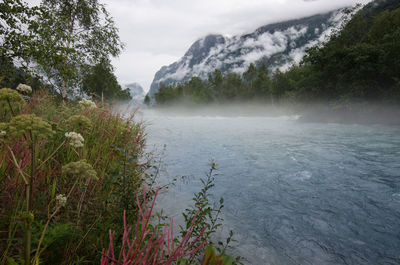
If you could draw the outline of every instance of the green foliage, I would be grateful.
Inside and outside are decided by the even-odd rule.
[[[52,76],[56,77],[58,85],[63,88],[76,86],[81,77],[78,69],[85,69],[86,66],[95,64],[99,62],[100,58],[107,58],[109,55],[116,56],[120,53],[122,46],[113,20],[105,8],[105,6],[97,1],[72,1],[67,2],[59,0],[43,0],[41,8],[46,11],[46,23],[39,22],[37,26],[39,39],[45,43],[52,43],[61,50],[61,57],[55,61],[51,60],[48,64],[48,58],[44,58],[42,65],[45,72]],[[54,33],[57,37],[55,42]]]
[[[106,174],[106,177],[103,184],[103,188],[109,192],[108,194],[107,201],[108,206],[105,210],[110,217],[112,217],[113,222],[110,225],[110,229],[121,232],[121,227],[120,225],[123,221],[122,217],[125,210],[126,217],[135,220],[138,215],[138,207],[135,199],[131,198],[133,194],[139,194],[143,186],[149,178],[147,174],[146,168],[137,168],[138,158],[137,147],[135,144],[130,146],[126,146],[122,148],[117,148],[114,150],[121,154],[121,160],[115,161],[110,165],[110,172]]]
[[[45,83],[50,84],[65,97],[68,92],[72,92],[72,88],[76,88],[83,78],[83,70],[100,63],[101,58],[107,58],[111,56],[117,56],[121,51],[123,47],[118,35],[118,31],[113,20],[103,5],[96,0],[92,1],[87,0],[77,1],[43,0],[40,5],[31,7],[21,0],[5,0],[0,5],[1,14],[0,19],[0,34],[2,38],[2,48],[0,54],[0,64],[6,67],[0,69],[0,76],[7,76],[7,84],[16,83],[15,79],[22,78],[23,83],[29,83],[41,77]],[[127,95],[121,92],[121,96]]]
[[[398,64],[400,56],[398,52],[399,44],[399,35],[395,33],[400,30],[400,9],[383,12],[374,18],[365,17],[361,11],[353,17],[347,25],[338,34],[322,47],[315,47],[307,51],[307,54],[303,61],[303,67],[310,67],[310,75],[303,78],[308,82],[313,79],[319,80],[318,95],[319,98],[331,100],[348,99],[375,101],[390,101],[395,102],[399,100],[400,96],[396,82],[400,76],[398,71]],[[303,86],[299,89],[304,89],[307,93],[313,91]]]
[[[214,236],[222,225],[222,220],[221,213],[224,206],[224,199],[220,198],[218,205],[211,201],[211,190],[214,186],[215,176],[218,175],[214,173],[218,166],[212,159],[210,169],[206,177],[201,180],[203,187],[198,193],[194,194],[193,201],[194,205],[190,208],[188,208],[182,213],[184,218],[185,224],[184,226],[180,226],[180,232],[182,237],[186,234],[189,228],[193,225],[193,228],[191,236],[193,238],[200,236],[200,240],[192,247],[195,248],[201,247],[201,242],[207,242],[211,243],[215,240]],[[230,236],[227,238],[225,243],[221,242],[217,242],[218,258],[214,256],[214,261],[227,258],[227,260],[233,260],[224,254],[232,242],[233,232],[230,230]],[[188,264],[198,264],[201,260],[201,256],[204,252],[206,248],[204,246],[201,251],[194,253],[190,256],[187,259]],[[239,256],[235,258],[235,264],[241,264],[243,258]],[[207,254],[211,255],[215,251],[213,250]],[[194,224],[191,221],[195,218]],[[213,263],[204,263],[207,264],[215,264]],[[204,259],[209,261],[209,259]]]
[[[0,139],[0,196],[7,199],[0,201],[0,207],[3,213],[0,218],[0,231],[9,231],[3,234],[0,243],[0,263],[24,262],[23,252],[26,248],[23,243],[24,231],[32,232],[31,240],[33,261],[48,264],[73,264],[80,262],[95,263],[99,261],[102,249],[108,240],[108,229],[114,227],[116,232],[121,232],[121,212],[128,202],[128,216],[136,217],[137,209],[133,200],[128,199],[142,192],[144,183],[148,176],[146,171],[149,167],[143,150],[144,136],[142,125],[121,114],[113,113],[107,108],[82,108],[71,102],[63,104],[51,95],[35,94],[28,101],[23,113],[1,123],[0,134],[13,141]],[[71,147],[65,135],[70,129],[84,131],[84,145],[77,149]],[[26,212],[26,203],[25,187],[27,182],[29,191],[33,196],[29,202],[30,206]],[[30,213],[34,217],[33,221],[26,225]],[[31,142],[31,133],[35,140],[35,145],[26,144]]]
[[[111,99],[130,99],[131,97],[128,89],[122,90],[122,89],[113,73],[113,68],[111,64],[109,59],[103,57],[100,62],[93,66],[90,66],[86,74],[84,75],[82,85],[82,90],[89,95],[92,95],[98,98]]]
[[[59,259],[64,255],[65,243],[71,241],[75,240],[79,240],[76,231],[74,231],[74,223],[54,222],[47,230],[46,236],[42,244],[41,252],[46,254],[40,256],[42,264],[55,264],[59,263]],[[40,233],[43,229],[43,224],[39,223],[36,223],[35,231],[33,235],[33,244],[37,246],[38,240],[40,237]]]
[[[228,73],[223,77],[221,70],[215,70],[213,74],[209,76],[208,81],[204,81],[197,77],[194,77],[184,84],[176,84],[168,86],[161,84],[158,92],[154,95],[157,105],[166,105],[178,102],[184,102],[192,104],[206,104],[214,102],[227,102],[238,101],[259,100],[262,98],[270,98],[271,85],[268,70],[265,65],[262,66],[257,69],[252,63],[243,75],[243,79],[237,73]]]
[[[0,120],[1,120],[5,121],[9,112],[12,115],[18,114],[21,110],[24,105],[25,105],[25,101],[19,93],[15,90],[7,88],[3,88],[1,89],[0,90]]]

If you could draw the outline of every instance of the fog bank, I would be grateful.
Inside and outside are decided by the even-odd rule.
[[[206,116],[215,117],[219,116],[224,117],[265,117],[294,116],[300,122],[335,123],[375,124],[400,125],[400,107],[394,104],[354,103],[343,105],[335,105],[324,103],[290,104],[281,104],[277,105],[261,103],[220,104],[196,105],[183,105],[156,107],[139,106],[138,112],[144,112],[151,115],[164,116]],[[118,106],[119,109],[127,110],[131,112],[135,110],[137,106],[123,104]]]

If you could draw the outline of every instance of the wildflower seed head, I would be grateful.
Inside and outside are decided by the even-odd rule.
[[[63,175],[71,177],[77,177],[87,179],[97,180],[98,179],[96,171],[95,171],[91,165],[86,162],[86,160],[82,160],[75,162],[71,162],[64,166],[62,168]]]
[[[0,89],[0,100],[8,100],[11,102],[17,102],[19,101],[24,102],[24,100],[20,94],[15,90],[8,88],[4,88]]]
[[[14,110],[22,108],[25,104],[25,101],[19,93],[15,90],[8,88],[4,88],[0,89],[0,109],[4,109],[4,110],[8,111],[11,105]]]
[[[74,132],[68,132],[64,134],[69,141],[69,144],[72,146],[76,148],[83,147],[84,143],[84,139],[81,134]]]
[[[19,84],[16,89],[21,93],[25,93],[27,94],[32,93],[32,89],[31,86],[24,84]]]
[[[67,202],[67,198],[66,196],[62,194],[58,194],[56,197],[56,202],[58,206],[65,207],[65,206]]]
[[[90,130],[92,126],[92,123],[90,119],[82,115],[74,115],[67,119],[66,123],[67,129],[78,132],[82,134],[84,134]]]
[[[79,105],[83,108],[95,108],[97,107],[95,103],[93,101],[85,99],[84,97],[80,102],[79,100]]]
[[[12,118],[8,125],[8,131],[11,136],[20,137],[32,132],[32,136],[38,139],[47,139],[51,137],[54,133],[50,124],[46,121],[39,117],[34,114],[23,114]]]

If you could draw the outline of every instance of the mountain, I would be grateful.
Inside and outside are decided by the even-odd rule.
[[[143,88],[140,84],[136,83],[131,83],[124,86],[129,89],[130,94],[132,98],[131,103],[136,104],[134,105],[140,104],[138,105],[142,104],[145,96],[145,93]]]
[[[221,35],[209,35],[196,41],[189,49],[180,60],[168,66],[164,66],[156,73],[150,88],[149,95],[152,98],[157,91],[161,82],[166,85],[178,82],[183,82],[188,81],[191,77],[196,76],[204,80],[216,69],[220,69],[224,74],[230,71],[238,73],[243,73],[251,63],[259,64],[263,62],[266,63],[271,72],[278,68],[282,70],[288,69],[293,62],[299,62],[305,53],[305,49],[320,43],[326,41],[331,31],[338,28],[341,22],[342,14],[339,9],[331,12],[293,20],[281,22],[260,27],[253,32],[247,34],[230,37],[225,37]]]

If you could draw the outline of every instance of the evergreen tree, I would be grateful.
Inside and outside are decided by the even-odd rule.
[[[246,71],[246,72],[243,73],[243,79],[246,85],[247,90],[246,94],[246,98],[253,98],[255,94],[254,87],[254,82],[257,76],[257,70],[255,65],[253,64],[255,63],[251,63]]]
[[[217,99],[219,99],[223,97],[222,94],[223,94],[222,90],[223,82],[224,78],[221,71],[219,69],[215,69],[212,75],[209,76],[209,81],[210,85],[213,90],[214,97]]]
[[[257,70],[257,76],[254,82],[254,86],[255,96],[258,99],[267,99],[272,100],[271,93],[271,82],[267,66],[265,64],[261,64],[261,65]]]
[[[144,104],[147,104],[145,105],[150,106],[150,98],[148,94],[147,93],[144,99]]]
[[[119,84],[113,72],[113,68],[108,58],[102,58],[99,63],[94,66],[90,66],[86,74],[84,75],[82,85],[82,90],[89,95],[94,96],[102,100],[107,99],[130,99],[131,97],[128,89],[123,90]]]

